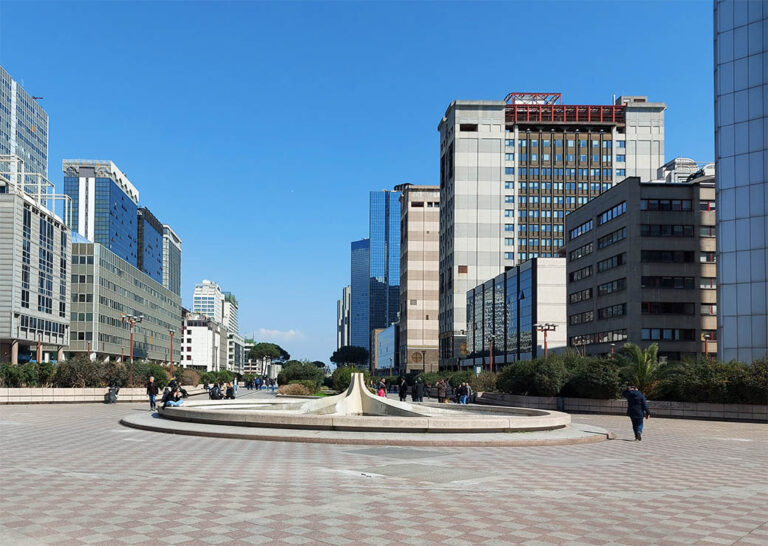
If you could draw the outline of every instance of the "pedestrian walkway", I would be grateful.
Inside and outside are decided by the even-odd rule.
[[[271,442],[169,435],[126,428],[118,423],[121,417],[135,413],[147,414],[145,404],[87,405],[0,406],[0,462],[4,477],[0,497],[0,544],[206,544],[211,543],[374,544],[609,544],[767,544],[768,532],[768,425],[651,418],[641,443],[633,441],[629,418],[619,416],[577,415],[573,420],[612,430],[618,439],[587,445],[505,448],[385,447]]]

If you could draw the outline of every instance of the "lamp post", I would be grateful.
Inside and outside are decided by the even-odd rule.
[[[538,331],[543,332],[544,336],[544,345],[545,359],[547,358],[548,352],[547,335],[549,331],[554,331],[557,329],[557,325],[553,323],[535,323],[534,328]]]
[[[615,345],[613,342],[611,345],[610,357],[612,361],[614,360],[615,346]]]
[[[710,361],[709,353],[708,348],[708,344],[711,339],[711,334],[707,333],[703,335],[704,344],[705,352],[705,360]]]
[[[127,321],[130,325],[130,345],[129,354],[130,358],[129,379],[129,385],[133,385],[133,375],[134,353],[134,328],[135,324],[139,323],[144,319],[143,315],[129,315],[121,314],[121,319],[124,324]]]
[[[496,338],[495,334],[490,334],[487,338],[489,342],[489,353],[490,359],[489,366],[490,372],[493,372],[494,362],[493,351],[495,339]]]
[[[422,361],[422,373],[426,373],[426,360],[425,362],[426,354],[426,350],[422,349],[421,351]]]
[[[169,330],[170,338],[170,373],[172,379],[173,377],[173,342],[175,333],[176,332],[172,329]]]

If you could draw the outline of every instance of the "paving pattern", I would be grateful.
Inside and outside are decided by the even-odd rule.
[[[504,448],[376,447],[291,443],[178,436],[130,429],[117,424],[121,416],[146,410],[145,404],[0,406],[0,544],[345,544],[650,544],[768,544],[768,425],[657,419],[648,420],[643,442],[634,442],[628,417],[577,415],[574,420],[617,432],[617,440],[585,445]]]

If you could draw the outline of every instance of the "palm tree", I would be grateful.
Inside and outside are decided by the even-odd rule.
[[[658,344],[654,343],[643,349],[637,345],[630,343],[626,343],[619,356],[622,365],[622,372],[625,377],[647,396],[650,396],[656,389],[661,378],[661,369],[658,359]]]

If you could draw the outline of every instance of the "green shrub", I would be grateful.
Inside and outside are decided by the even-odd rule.
[[[305,380],[313,381],[317,386],[321,383],[325,376],[324,370],[318,367],[310,361],[303,361],[291,360],[284,364],[281,371],[278,375],[277,381],[279,385],[285,384],[289,384],[294,381]]]
[[[334,371],[332,375],[333,388],[337,391],[341,392],[347,390],[351,381],[351,377],[353,373],[361,373],[360,369],[353,367],[337,367]],[[364,375],[364,381],[365,385],[369,385],[370,381],[370,374],[367,372],[362,372]]]
[[[181,384],[186,385],[196,386],[200,384],[200,374],[196,370],[190,369],[182,369],[182,372],[180,382]]]
[[[470,380],[470,385],[475,392],[491,392],[495,391],[497,382],[497,374],[488,371],[484,371]]]
[[[289,383],[289,385],[296,385],[296,384],[304,386],[310,394],[316,393],[318,389],[318,385],[312,380],[294,380]]]
[[[4,363],[0,365],[0,377],[4,386],[10,388],[15,388],[20,386],[21,380],[21,376],[19,366],[8,363]]]
[[[54,364],[50,362],[42,362],[37,364],[38,381],[38,385],[44,387],[48,387],[53,380],[55,373],[56,368]]]
[[[469,383],[475,376],[474,371],[459,371],[451,374],[448,379],[448,383],[455,388],[459,387],[461,384],[466,382]]]
[[[79,355],[71,359],[58,364],[54,380],[55,386],[64,388],[73,387],[77,388],[96,387],[104,386],[102,383],[102,370],[100,365],[92,361],[86,356]]]
[[[616,399],[620,392],[620,384],[619,369],[616,363],[609,359],[601,358],[588,358],[575,369],[561,390],[561,396],[598,399]]]
[[[532,361],[516,361],[504,367],[498,375],[497,380],[497,387],[502,393],[521,395],[531,394],[534,390],[534,365]]]
[[[563,361],[560,357],[552,355],[545,360],[537,360],[533,361],[533,376],[532,380],[534,393],[539,396],[556,396],[565,384],[568,378],[568,373]]]

